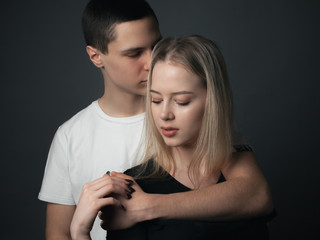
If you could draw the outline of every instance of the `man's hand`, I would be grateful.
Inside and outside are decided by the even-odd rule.
[[[172,219],[186,219],[201,220],[220,221],[242,219],[266,215],[272,212],[273,206],[271,194],[268,184],[252,152],[242,152],[233,154],[232,162],[222,171],[226,179],[224,183],[213,184],[203,188],[191,191],[181,193],[165,194],[150,194],[144,193],[140,187],[133,181],[132,187],[135,191],[132,195],[132,199],[125,199],[121,200],[121,204],[125,207],[126,211],[121,211],[115,212],[114,217],[110,222],[104,214],[101,215],[102,221],[101,225],[105,229],[121,229],[130,227],[142,221],[159,218]],[[121,178],[130,178],[122,173],[117,173],[113,172],[112,175]]]
[[[106,206],[112,206],[116,207],[121,208],[120,201],[116,198],[130,198],[132,190],[130,190],[131,181],[127,181],[123,178],[119,178],[105,174],[104,176],[95,180],[84,185],[82,191],[75,213],[74,213],[70,228],[72,239],[90,239],[90,233],[95,219],[100,209]]]

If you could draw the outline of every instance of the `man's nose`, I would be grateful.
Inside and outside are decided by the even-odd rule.
[[[148,50],[147,52],[146,50],[145,58],[144,69],[147,71],[151,70],[150,69],[151,60],[152,50]]]

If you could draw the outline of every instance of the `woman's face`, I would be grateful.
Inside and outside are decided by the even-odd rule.
[[[196,141],[201,127],[203,115],[205,107],[206,95],[206,90],[198,76],[188,71],[181,65],[173,64],[169,62],[160,61],[155,64],[153,71],[151,88],[150,92],[152,101],[151,105],[151,109],[154,121],[158,130],[162,136],[166,144],[171,147],[193,147],[195,142]]]

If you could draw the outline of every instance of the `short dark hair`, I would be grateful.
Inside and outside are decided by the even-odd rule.
[[[108,44],[116,38],[114,30],[116,24],[129,21],[138,20],[147,17],[153,17],[158,24],[157,18],[154,12],[148,3],[144,0],[90,0],[85,9],[82,16],[82,28],[85,40],[87,45],[91,45],[99,50],[103,53],[108,52]]]

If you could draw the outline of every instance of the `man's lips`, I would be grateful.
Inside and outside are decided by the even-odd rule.
[[[147,84],[147,80],[144,80],[140,81],[140,83],[145,84]]]
[[[172,137],[176,135],[176,134],[179,130],[178,128],[166,127],[161,127],[162,134],[167,137]]]

